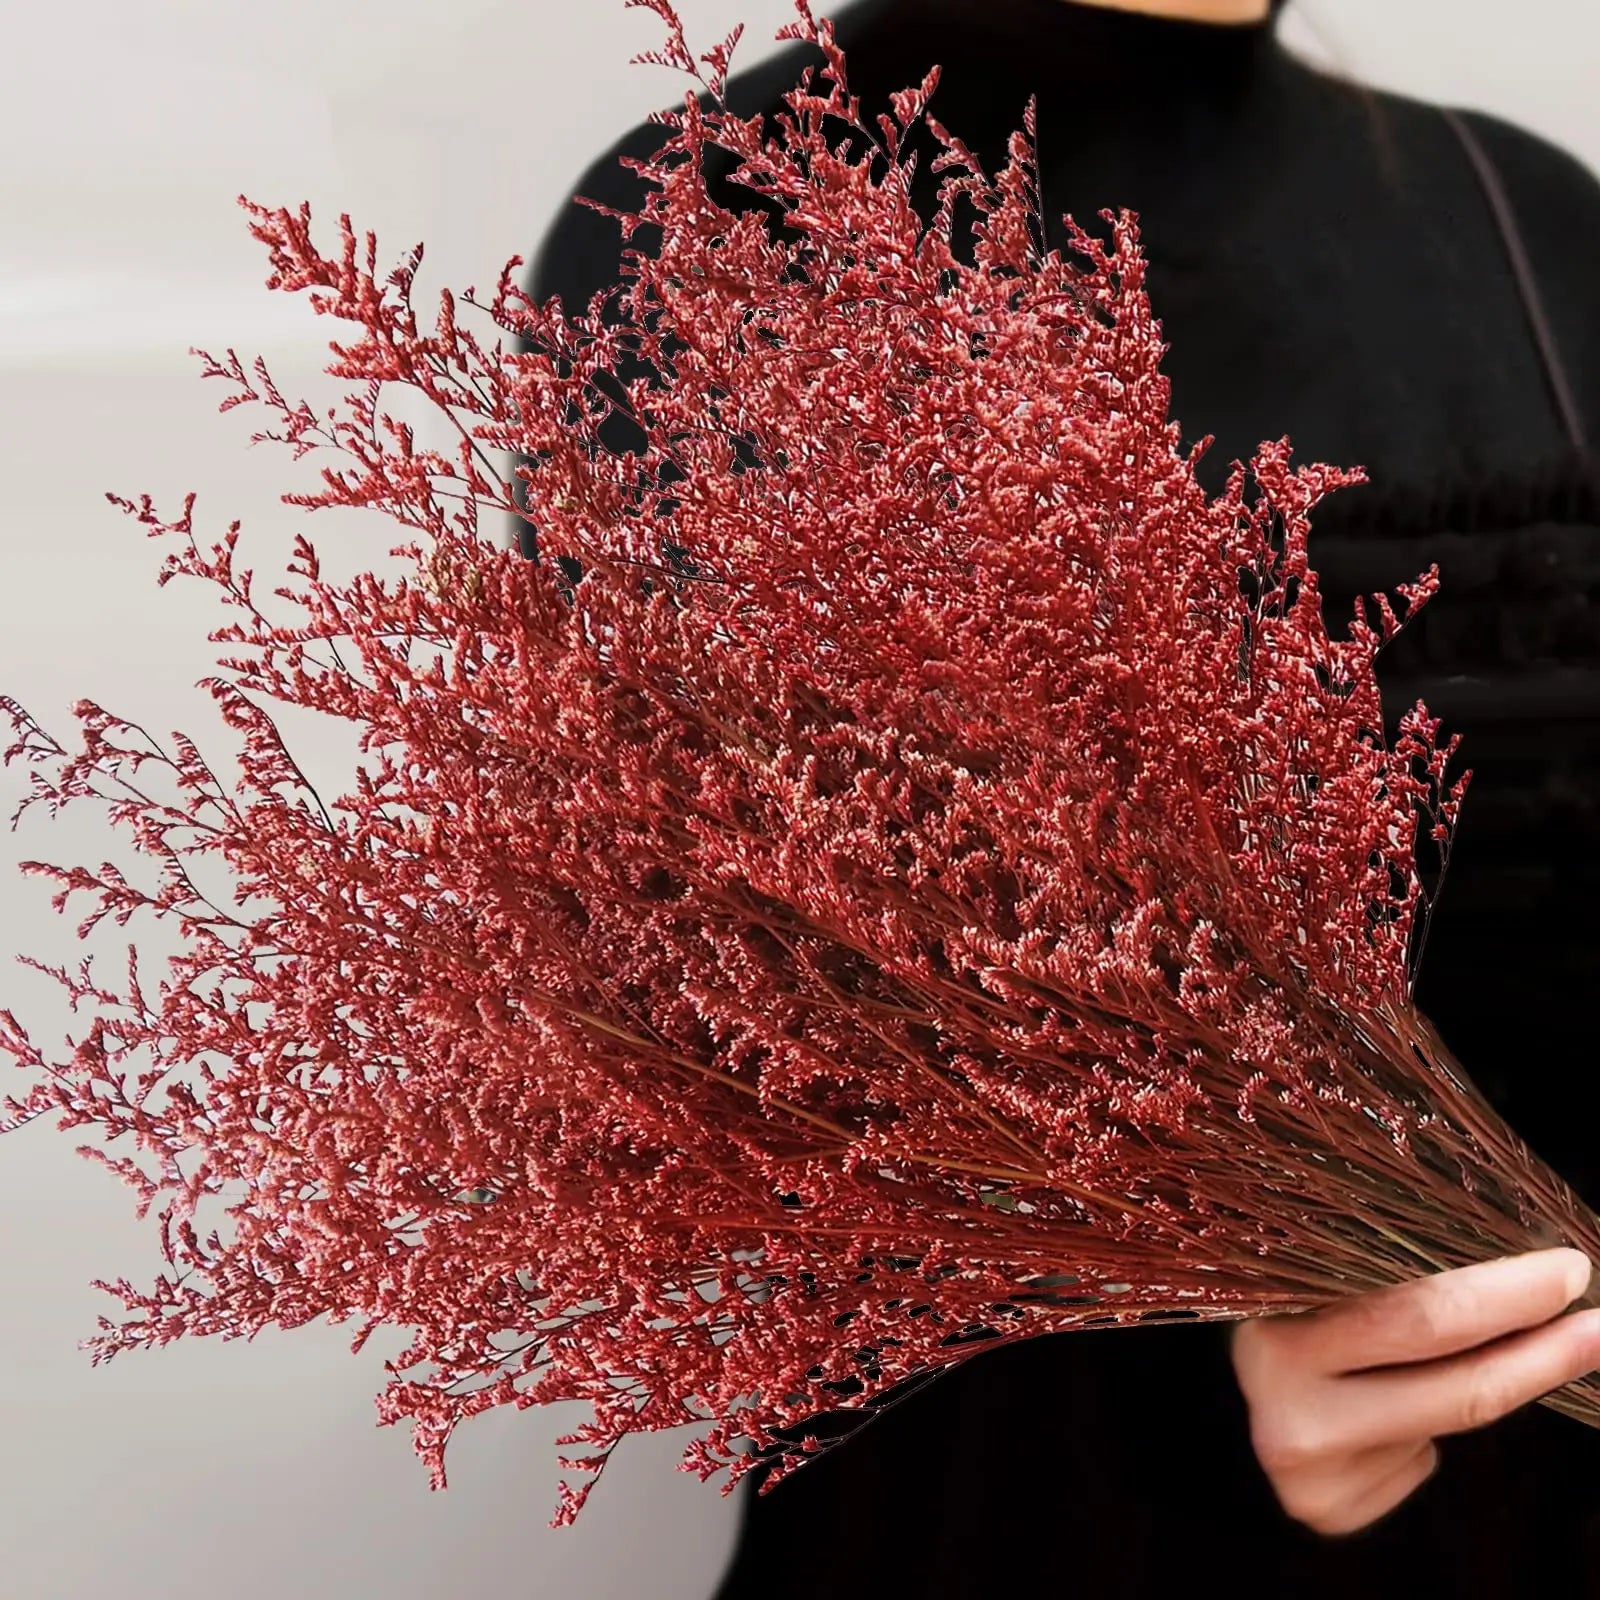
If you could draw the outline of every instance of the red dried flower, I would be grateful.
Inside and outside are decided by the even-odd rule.
[[[944,192],[931,228],[913,210],[903,149],[936,77],[867,123],[830,30],[805,9],[787,32],[824,50],[774,138],[721,103],[732,39],[696,66],[667,0],[638,0],[668,24],[663,60],[700,81],[645,175],[658,250],[633,256],[609,316],[528,303],[509,263],[484,314],[528,351],[479,344],[446,293],[430,333],[409,304],[420,249],[383,281],[344,217],[335,258],[313,245],[309,215],[246,205],[279,287],[361,330],[328,370],[358,386],[326,423],[232,353],[204,369],[284,418],[271,440],[355,458],[290,505],[375,507],[409,529],[409,575],[328,582],[302,536],[274,620],[237,563],[237,524],[214,547],[143,500],[115,502],[174,545],[161,572],[213,582],[237,615],[210,688],[239,737],[237,781],[87,702],[75,753],[8,700],[37,801],[103,798],[162,879],[33,865],[94,905],[82,928],[146,911],[179,921],[188,945],[152,994],[131,952],[125,988],[55,971],[93,1020],[64,1060],[49,1060],[8,1012],[0,1043],[40,1080],[10,1111],[133,1138],[143,1159],[108,1160],[159,1212],[168,1272],[102,1324],[96,1357],[193,1333],[246,1334],[321,1317],[416,1330],[380,1405],[385,1422],[408,1418],[438,1484],[451,1428],[489,1406],[587,1399],[595,1419],[566,1440],[591,1475],[629,1432],[710,1420],[685,1462],[705,1475],[815,1453],[819,1412],[864,1414],[992,1341],[1096,1323],[1281,1312],[1531,1242],[1568,1240],[1600,1256],[1595,1220],[1475,1093],[1409,998],[1429,900],[1417,865],[1420,834],[1446,853],[1464,786],[1420,705],[1386,742],[1373,660],[1400,622],[1385,596],[1331,638],[1305,551],[1309,513],[1356,473],[1291,465],[1276,443],[1208,499],[1172,422],[1133,218],[1038,251],[1031,121],[996,179],[936,123]],[[322,801],[264,709],[276,700],[353,723],[369,758],[349,795]],[[540,564],[486,546],[477,519],[512,507],[491,451],[524,454]],[[385,384],[419,389],[460,431],[453,459],[378,408]],[[715,142],[777,220],[716,206],[701,165]],[[237,904],[208,900],[189,863],[214,854],[234,872]],[[597,428],[617,408],[642,430],[637,454],[598,449]],[[979,214],[972,258],[956,253],[956,200]],[[606,380],[626,357],[653,376],[620,388]],[[1408,613],[1434,591],[1433,573],[1401,591]],[[1588,1387],[1553,1401],[1593,1421]]]

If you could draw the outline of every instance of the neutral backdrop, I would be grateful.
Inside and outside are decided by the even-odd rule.
[[[329,404],[338,386],[317,379],[329,330],[298,300],[262,289],[265,262],[232,198],[313,207],[328,245],[339,210],[377,232],[384,261],[428,241],[419,305],[440,285],[491,284],[506,257],[530,252],[574,175],[620,130],[680,93],[678,80],[626,60],[660,38],[656,20],[615,0],[86,0],[59,7],[5,0],[0,78],[0,687],[61,727],[70,702],[87,694],[160,730],[183,726],[225,750],[207,700],[192,686],[211,661],[203,635],[218,613],[198,589],[152,584],[159,553],[102,496],[149,492],[169,511],[193,488],[204,532],[242,517],[265,571],[297,522],[275,496],[313,482],[315,465],[244,441],[266,418],[251,408],[218,417],[219,386],[199,382],[188,346],[266,353],[286,391]],[[92,1276],[147,1277],[158,1261],[152,1228],[133,1222],[128,1191],[71,1153],[73,1141],[37,1124],[0,1142],[0,1592],[11,1599],[426,1600],[515,1596],[698,1600],[711,1593],[733,1536],[735,1503],[673,1469],[683,1438],[661,1435],[624,1449],[575,1530],[546,1530],[557,1475],[550,1441],[574,1419],[530,1414],[482,1418],[457,1437],[449,1492],[431,1495],[402,1432],[373,1427],[383,1350],[350,1358],[344,1331],[317,1326],[241,1346],[196,1342],[92,1371],[75,1347],[105,1305]],[[1305,0],[1284,21],[1294,47],[1388,88],[1502,112],[1600,164],[1600,6],[1570,0]],[[47,886],[14,871],[24,857],[99,862],[112,842],[95,821],[36,819],[0,838],[0,1002],[51,1041],[67,1023],[55,991],[9,959],[21,950],[58,960],[75,954],[68,927],[49,913]],[[679,0],[694,42],[710,43],[743,18],[752,60],[791,13],[789,0]],[[313,521],[309,532],[365,560],[387,546],[382,525]],[[310,726],[299,747],[336,790],[349,773],[350,751]],[[16,772],[0,775],[4,815],[22,789]],[[139,936],[155,954],[171,947],[147,928]]]

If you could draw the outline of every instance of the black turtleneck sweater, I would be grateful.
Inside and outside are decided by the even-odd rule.
[[[1462,741],[1474,778],[1417,997],[1503,1112],[1587,1197],[1600,1204],[1600,1102],[1586,984],[1600,978],[1600,493],[1580,436],[1600,431],[1600,186],[1568,155],[1491,117],[1465,116],[1516,221],[1510,247],[1467,150],[1440,109],[1335,81],[1294,61],[1262,26],[1192,24],[1052,0],[860,0],[835,13],[854,88],[871,113],[938,62],[945,72],[932,110],[996,171],[1029,97],[1036,94],[1047,221],[1123,206],[1139,212],[1153,304],[1169,339],[1173,410],[1188,437],[1216,436],[1203,472],[1213,485],[1261,440],[1290,434],[1300,457],[1367,467],[1372,482],[1332,498],[1314,520],[1311,549],[1336,627],[1355,593],[1390,587],[1439,561],[1443,591],[1390,652],[1380,672],[1391,716],[1421,695]],[[748,1507],[722,1600],[1074,1594],[1099,1600],[1185,1591],[1249,1596],[1600,1597],[1600,1435],[1537,1407],[1478,1435],[1445,1442],[1442,1472],[1397,1513],[1356,1539],[1327,1543],[1288,1524],[1254,1464],[1221,1329],[1161,1327],[1050,1335],[976,1357]],[[574,205],[563,210],[538,256],[529,287],[576,310],[619,276],[616,223]],[[814,53],[795,46],[733,80],[729,104],[741,115],[775,108]],[[637,128],[585,174],[577,192],[632,208],[642,189],[616,158],[648,153],[660,130]],[[1522,249],[1574,403],[1564,418],[1512,260]],[[712,173],[726,204],[750,203]]]

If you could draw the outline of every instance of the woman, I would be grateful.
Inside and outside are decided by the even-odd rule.
[[[1037,95],[1046,220],[1126,206],[1140,213],[1153,303],[1169,338],[1173,409],[1188,435],[1216,435],[1201,474],[1217,487],[1232,460],[1287,431],[1301,458],[1366,466],[1372,480],[1319,510],[1311,544],[1334,620],[1356,593],[1387,588],[1438,560],[1444,591],[1388,655],[1382,675],[1390,715],[1422,696],[1463,740],[1475,777],[1417,997],[1505,1114],[1592,1202],[1599,1201],[1583,978],[1594,970],[1600,744],[1600,502],[1585,440],[1600,421],[1600,187],[1570,157],[1501,122],[1362,91],[1298,64],[1277,43],[1270,0],[861,0],[836,14],[854,89],[873,113],[937,62],[945,69],[933,110],[996,171],[1029,96]],[[1600,1362],[1591,1319],[1557,1317],[1588,1285],[1588,1264],[1573,1252],[1545,1252],[1239,1331],[1173,1327],[1050,1336],[982,1354],[748,1507],[722,1600],[809,1596],[1152,1595],[1178,1587],[1240,1595],[1600,1596],[1600,1435],[1525,1402]],[[569,206],[543,247],[529,287],[577,308],[619,275],[616,224]],[[729,101],[741,115],[774,109],[812,55],[798,46],[734,80]],[[638,184],[616,158],[649,151],[660,132],[641,127],[588,171],[577,190],[615,205],[637,204]],[[722,182],[728,205],[753,202]]]

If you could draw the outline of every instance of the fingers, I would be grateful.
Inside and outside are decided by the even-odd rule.
[[[1342,1474],[1330,1476],[1325,1492],[1319,1495],[1315,1486],[1302,1485],[1285,1500],[1285,1510],[1315,1531],[1331,1536],[1346,1535],[1366,1528],[1399,1506],[1437,1470],[1440,1461],[1437,1447],[1431,1442],[1389,1448],[1347,1466]]]
[[[1453,1356],[1515,1332],[1545,1324],[1585,1291],[1590,1280],[1591,1264],[1579,1250],[1560,1248],[1495,1260],[1445,1272],[1353,1298],[1306,1317],[1281,1319],[1277,1335],[1296,1364],[1330,1376]]]
[[[1351,1376],[1339,1384],[1340,1433],[1346,1448],[1370,1448],[1383,1444],[1463,1432],[1482,1427],[1600,1367],[1600,1311],[1590,1310],[1559,1318],[1541,1327],[1518,1333],[1478,1350],[1435,1361],[1414,1369],[1394,1368]]]
[[[1353,1532],[1366,1527],[1396,1508],[1437,1471],[1440,1460],[1438,1447],[1430,1441],[1398,1462],[1387,1475],[1376,1475],[1364,1496],[1345,1508],[1343,1515],[1334,1519],[1323,1531],[1335,1535]]]
[[[1384,1516],[1417,1488],[1437,1466],[1436,1437],[1480,1428],[1600,1367],[1600,1309],[1561,1314],[1588,1286],[1591,1266],[1580,1251],[1560,1249],[1494,1261],[1351,1299],[1317,1314],[1247,1321],[1237,1329],[1231,1346],[1234,1368],[1250,1412],[1252,1443],[1282,1505],[1296,1519],[1324,1533],[1351,1532]]]

